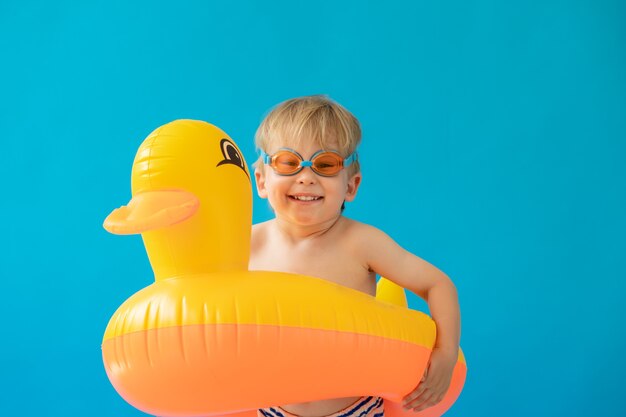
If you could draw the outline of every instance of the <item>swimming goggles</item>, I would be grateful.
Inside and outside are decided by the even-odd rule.
[[[294,175],[301,171],[305,167],[310,167],[316,174],[327,177],[336,175],[344,168],[348,167],[354,162],[358,160],[358,156],[356,152],[344,159],[337,151],[326,151],[322,150],[318,151],[312,156],[310,160],[304,160],[300,154],[289,148],[281,148],[274,155],[269,155],[261,150],[261,157],[264,163],[272,167],[275,172],[279,175],[287,176]]]

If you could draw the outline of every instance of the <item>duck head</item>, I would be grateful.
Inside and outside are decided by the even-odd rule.
[[[128,204],[113,211],[104,222],[104,229],[116,234],[132,234],[141,233],[156,280],[228,270],[247,270],[248,265],[252,212],[252,194],[250,173],[240,150],[228,135],[220,129],[206,122],[191,120],[177,120],[155,129],[141,144],[134,160],[131,179],[132,199]]]

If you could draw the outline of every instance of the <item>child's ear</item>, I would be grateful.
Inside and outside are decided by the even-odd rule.
[[[359,172],[354,175],[348,180],[346,196],[345,197],[345,201],[353,201],[356,196],[358,188],[359,188],[362,178],[361,173]]]
[[[258,163],[255,167],[255,172],[254,170],[257,192],[260,198],[267,198],[267,191],[265,185],[265,178],[263,170],[264,170],[264,164]]]

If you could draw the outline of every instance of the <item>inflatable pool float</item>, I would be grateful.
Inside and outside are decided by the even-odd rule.
[[[126,205],[110,213],[103,226],[116,235],[141,233],[156,281],[132,296],[119,307],[106,328],[102,344],[103,363],[112,385],[127,402],[145,413],[161,416],[215,416],[228,414],[253,417],[261,407],[351,396],[373,395],[385,398],[385,414],[390,417],[439,416],[457,399],[465,380],[466,362],[461,351],[449,391],[440,404],[418,413],[401,409],[401,398],[412,390],[426,366],[436,337],[435,324],[427,315],[395,304],[405,304],[404,290],[385,280],[379,285],[380,299],[321,279],[293,274],[248,270],[251,225],[252,195],[250,172],[236,144],[221,129],[202,121],[178,120],[158,128],[147,137],[138,150],[132,169],[132,200]]]

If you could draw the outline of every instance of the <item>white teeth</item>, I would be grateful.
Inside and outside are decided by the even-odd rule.
[[[307,196],[293,196],[293,198],[302,201],[311,201],[319,199],[321,197]]]

